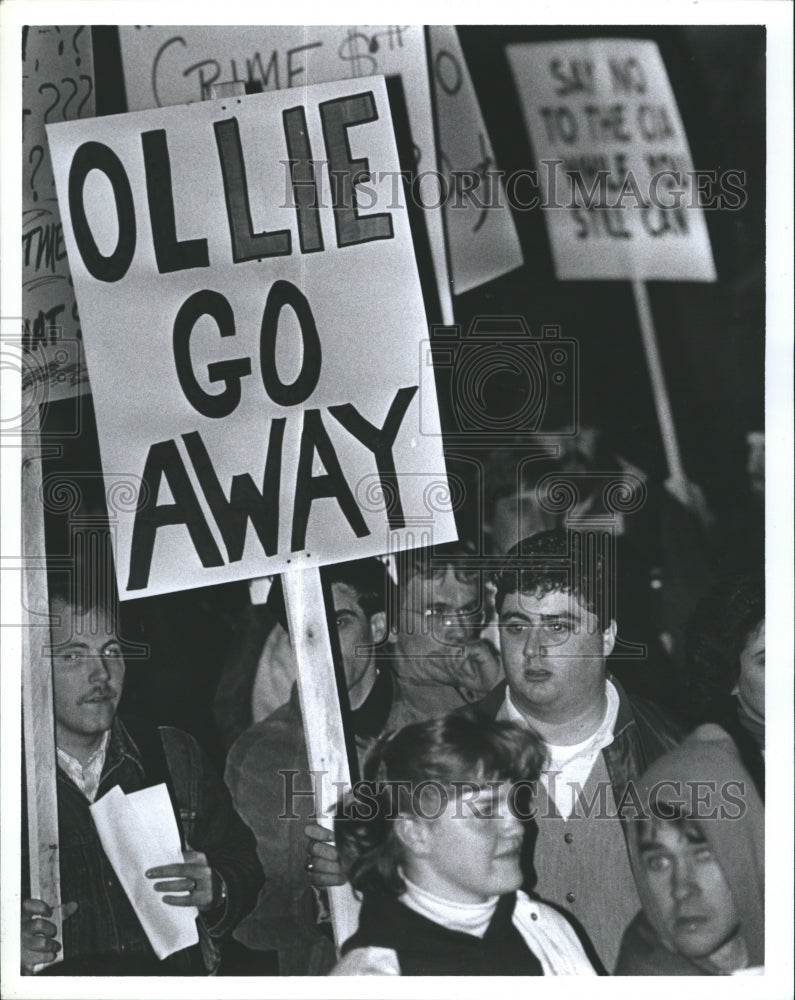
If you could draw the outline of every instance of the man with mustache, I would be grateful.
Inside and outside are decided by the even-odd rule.
[[[58,822],[64,961],[48,970],[56,974],[119,975],[198,975],[213,970],[218,961],[220,943],[253,904],[262,879],[252,834],[236,814],[225,788],[193,738],[180,730],[118,719],[117,712],[124,685],[125,666],[113,612],[98,601],[81,602],[60,582],[61,592],[50,586],[51,641],[57,770]],[[197,906],[200,943],[159,961],[112,866],[104,852],[88,807],[116,785],[127,794],[163,782],[167,784],[183,836],[183,862],[153,868],[145,873],[166,906]],[[29,898],[23,888],[21,927],[21,962],[23,975],[37,972],[61,951],[48,902]]]

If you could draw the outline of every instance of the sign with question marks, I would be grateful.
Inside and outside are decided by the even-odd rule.
[[[23,174],[22,197],[22,346],[25,363],[22,388],[38,392],[43,402],[77,395],[90,389],[82,353],[80,323],[69,266],[44,125],[95,116],[93,60],[90,31],[86,26],[30,26],[23,28]]]

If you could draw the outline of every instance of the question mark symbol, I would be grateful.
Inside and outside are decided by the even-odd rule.
[[[67,109],[78,91],[78,87],[76,81],[72,78],[62,78],[61,83],[64,84],[69,83],[72,87],[72,93],[63,106],[63,120],[67,122]]]
[[[57,87],[51,83],[47,82],[41,84],[38,89],[40,94],[44,93],[45,89],[50,89],[55,91],[55,99],[53,103],[47,107],[43,115],[43,119],[46,125],[48,122],[48,115],[58,104],[60,97],[60,93]]]
[[[79,68],[81,60],[77,43],[78,36],[85,30],[84,26],[80,26],[75,32],[73,36],[72,43],[73,49],[75,53],[75,63]]]
[[[35,189],[34,184],[36,174],[39,169],[44,158],[44,151],[42,146],[36,145],[30,151],[28,159],[29,163],[33,163],[34,155],[37,151],[39,155],[38,160],[32,172],[30,180],[30,185],[33,192],[33,200],[38,201],[38,194]]]
[[[93,81],[91,77],[85,74],[80,74],[79,79],[86,81],[88,86],[86,95],[78,106],[77,117],[80,118],[82,113],[83,108],[90,98],[93,91]]]

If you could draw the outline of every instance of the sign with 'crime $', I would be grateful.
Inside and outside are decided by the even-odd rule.
[[[456,538],[435,404],[433,421],[419,420],[421,396],[435,394],[432,367],[423,363],[426,323],[406,211],[393,196],[399,165],[383,78],[372,78],[56,125],[48,129],[65,237],[83,325],[110,515],[114,518],[117,576],[122,599],[311,567],[412,545],[417,526],[432,524],[435,543]]]

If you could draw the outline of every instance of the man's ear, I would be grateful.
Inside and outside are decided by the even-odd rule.
[[[370,635],[373,644],[377,645],[382,643],[386,637],[387,633],[386,613],[382,611],[374,613],[369,620]]]
[[[612,651],[615,644],[617,629],[616,621],[611,618],[609,625],[603,632],[603,654],[606,658]]]
[[[394,830],[396,835],[408,852],[416,857],[425,857],[429,852],[430,823],[417,817],[401,815],[394,822]]]

